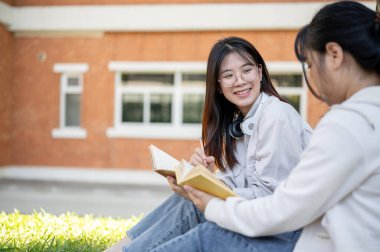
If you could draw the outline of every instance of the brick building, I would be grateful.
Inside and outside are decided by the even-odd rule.
[[[298,29],[308,22],[317,9],[324,5],[326,1],[272,0],[268,1],[252,0],[140,0],[53,0],[2,0],[0,4],[0,166],[67,167],[111,169],[151,169],[150,158],[147,146],[153,143],[179,158],[188,158],[197,145],[201,130],[200,122],[203,102],[205,69],[208,52],[217,39],[232,35],[241,36],[252,42],[262,54],[268,64],[270,72],[281,94],[285,95],[308,122],[314,126],[327,108],[311,96],[304,85],[300,66],[295,57],[293,50],[294,39]],[[373,9],[375,1],[362,1]]]

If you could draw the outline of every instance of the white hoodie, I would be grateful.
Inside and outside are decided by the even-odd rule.
[[[224,228],[249,236],[263,236],[295,230],[304,227],[300,238],[296,245],[295,251],[339,251],[343,252],[364,251],[380,251],[380,86],[362,89],[340,105],[333,106],[329,112],[324,116],[316,128],[308,146],[302,155],[299,163],[290,174],[289,178],[278,187],[272,196],[250,200],[234,197],[229,198],[225,201],[218,199],[211,200],[207,206],[205,212],[206,218]]]

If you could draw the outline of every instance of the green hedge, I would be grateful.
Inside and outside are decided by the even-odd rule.
[[[42,210],[29,215],[22,214],[16,210],[12,213],[0,212],[0,251],[35,252],[46,251],[89,252],[102,251],[119,240],[125,235],[125,231],[129,229],[141,219],[141,216],[137,217],[133,216],[129,219],[97,217],[91,215],[79,216],[74,213],[68,213],[57,216],[47,213]]]

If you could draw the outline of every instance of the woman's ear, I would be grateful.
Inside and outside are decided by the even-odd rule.
[[[328,42],[325,47],[326,51],[326,57],[327,63],[332,69],[336,69],[340,67],[342,65],[344,57],[344,53],[343,50],[339,44],[335,42]]]

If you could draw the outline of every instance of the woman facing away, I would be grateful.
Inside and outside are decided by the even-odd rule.
[[[283,246],[286,242],[274,242],[265,236],[286,232],[304,227],[294,251],[305,251],[374,252],[380,251],[380,89],[380,15],[357,2],[344,1],[327,5],[318,12],[309,24],[298,32],[295,44],[296,55],[303,64],[305,76],[312,93],[331,106],[330,110],[321,120],[315,130],[308,146],[302,154],[300,162],[291,172],[288,178],[278,186],[272,195],[251,200],[235,197],[231,197],[224,201],[187,186],[185,187],[196,206],[205,213],[205,217],[208,221],[200,224],[185,234],[158,246],[152,251],[251,251],[292,251],[290,247]]]
[[[230,37],[218,41],[213,47],[209,55],[207,69],[205,102],[202,125],[202,133],[205,153],[202,148],[197,148],[189,161],[194,165],[203,164],[213,172],[218,167],[217,176],[234,191],[243,198],[250,199],[270,195],[274,190],[288,175],[293,167],[298,163],[300,154],[308,143],[311,133],[311,129],[301,118],[294,108],[283,100],[272,85],[264,60],[254,46],[246,40],[236,37]],[[127,236],[107,251],[138,251],[147,251],[159,245],[183,234],[205,221],[204,215],[199,211],[189,199],[187,192],[181,187],[177,185],[174,178],[168,176],[168,181],[175,194],[153,211],[127,232]],[[281,234],[278,239],[286,239],[295,234],[291,233]],[[294,247],[294,241],[290,238],[285,246]]]

